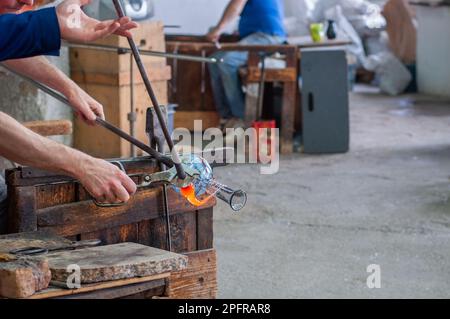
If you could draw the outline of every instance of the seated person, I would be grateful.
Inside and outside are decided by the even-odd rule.
[[[226,9],[218,25],[211,30],[207,35],[208,41],[217,42],[227,25],[240,15],[239,31],[239,35],[241,39],[239,43],[247,45],[278,45],[286,42],[286,33],[283,24],[284,17],[283,4],[283,0],[231,0]],[[244,127],[245,107],[245,100],[239,76],[239,69],[247,63],[248,57],[248,52],[218,52],[213,56],[219,59],[223,59],[224,63],[209,65],[212,87],[216,106],[221,118],[221,129]]]

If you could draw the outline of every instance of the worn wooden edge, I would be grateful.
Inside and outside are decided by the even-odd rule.
[[[66,289],[53,287],[49,287],[48,289],[38,292],[32,296],[26,299],[44,299],[51,298],[60,297],[78,294],[89,292],[97,291],[99,290],[118,287],[157,280],[169,278],[170,276],[170,272],[166,272],[168,273],[164,273],[145,277],[125,279],[112,281],[93,284],[84,284],[81,288],[77,289]]]

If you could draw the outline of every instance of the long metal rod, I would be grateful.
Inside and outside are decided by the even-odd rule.
[[[136,113],[134,109],[134,62],[132,57],[130,54],[130,112],[128,115],[129,122],[130,126],[130,135],[135,138],[135,131]],[[135,145],[133,144],[129,144],[131,145],[130,149],[130,153],[132,157],[136,157],[136,152]]]
[[[184,170],[180,160],[178,154],[174,149],[174,144],[170,134],[159,104],[150,82],[137,47],[132,37],[128,37],[127,39],[144,83],[156,113],[159,122],[170,151],[172,153],[172,157],[174,164],[176,168],[178,178],[182,180],[186,179],[186,174]],[[120,0],[112,0],[115,7],[118,17],[121,18],[125,16],[123,9],[121,5]]]
[[[159,57],[164,58],[168,58],[178,60],[182,60],[203,63],[208,63],[212,64],[219,63],[223,62],[223,60],[219,60],[215,58],[202,57],[189,55],[162,52],[158,51],[145,50],[139,49],[140,54],[143,55]],[[132,51],[130,48],[118,47],[106,45],[89,44],[71,43],[67,42],[63,42],[63,45],[69,47],[74,48],[78,48],[96,50],[115,52],[120,54],[125,53],[131,53]]]
[[[149,107],[146,114],[146,131],[149,141],[149,145],[156,148],[159,152],[163,152],[164,145],[162,142],[161,138],[156,135],[153,112]],[[172,241],[170,223],[170,212],[169,208],[167,188],[166,184],[163,184],[163,204],[164,212],[166,227],[166,233],[167,247],[169,251],[172,251]],[[166,167],[163,163],[159,162],[160,170],[165,172]]]
[[[99,125],[105,128],[124,139],[133,144],[142,150],[146,152],[157,160],[161,162],[170,167],[173,167],[174,163],[171,158],[160,153],[123,131],[119,128],[108,122],[104,120],[97,116],[96,121]],[[26,80],[46,93],[63,103],[71,107],[70,103],[65,97],[48,87],[39,82],[32,79],[13,70],[9,68],[3,64],[0,65],[12,73]]]

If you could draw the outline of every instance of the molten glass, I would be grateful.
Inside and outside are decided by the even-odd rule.
[[[188,200],[188,202],[194,206],[201,206],[207,203],[212,196],[208,196],[207,198],[201,200],[197,199],[195,186],[192,183],[188,186],[180,189],[180,193]]]
[[[205,204],[213,197],[220,199],[227,203],[235,211],[239,211],[246,205],[247,199],[247,194],[241,190],[234,190],[227,186],[220,183],[215,180],[212,173],[212,169],[206,160],[196,155],[193,154],[184,156],[180,159],[184,164],[188,165],[200,172],[200,176],[196,179],[187,187],[179,189],[180,194],[190,203],[195,206],[201,206]]]

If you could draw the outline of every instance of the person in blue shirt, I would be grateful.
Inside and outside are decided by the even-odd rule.
[[[138,26],[127,17],[112,21],[99,21],[86,16],[80,8],[90,0],[65,0],[56,7],[12,15],[24,6],[33,4],[33,0],[0,0],[0,61],[16,71],[43,83],[65,95],[76,112],[89,124],[93,124],[97,115],[104,118],[103,107],[43,57],[35,55],[49,54],[57,55],[60,49],[61,39],[80,42],[93,41],[114,33],[124,36],[131,36],[129,30]],[[136,185],[129,177],[115,166],[101,159],[98,159],[38,135],[27,129],[5,113],[0,112],[0,155],[20,164],[60,173],[73,177],[80,181],[89,193],[100,202],[109,203],[126,202],[136,190]]]
[[[220,21],[206,36],[208,40],[217,43],[221,35],[227,26],[234,21],[240,15],[239,29],[240,43],[254,45],[268,45],[281,44],[286,41],[286,32],[283,24],[284,16],[284,8],[282,0],[231,0],[226,8]],[[248,53],[244,52],[218,52],[214,56],[219,59],[223,59],[224,63],[209,65],[212,87],[216,106],[221,118],[221,125],[222,129],[244,127],[245,101],[238,72],[240,67],[244,66],[247,62],[248,57]]]

